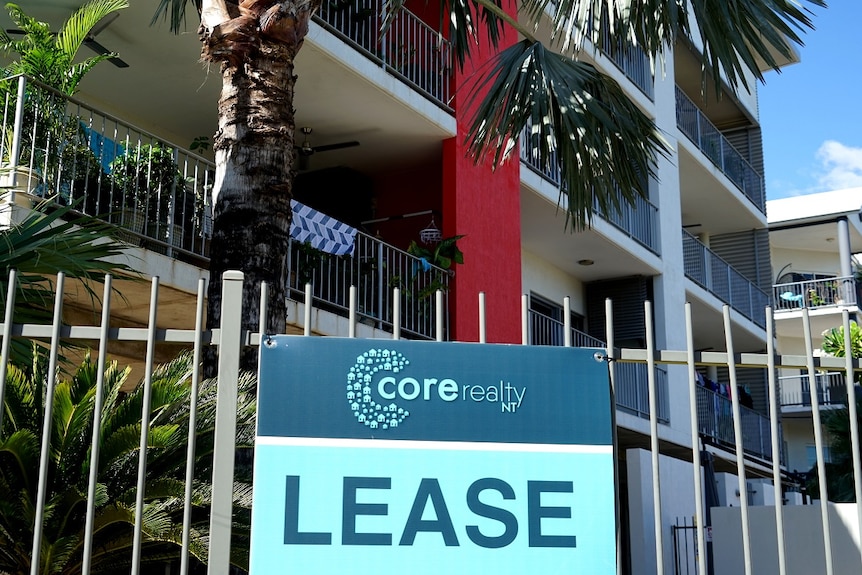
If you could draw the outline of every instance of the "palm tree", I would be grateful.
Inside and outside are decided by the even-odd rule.
[[[801,43],[798,32],[811,25],[807,11],[791,0],[745,0],[729,3],[706,0],[518,0],[517,9],[530,23],[523,26],[499,0],[440,1],[441,22],[449,23],[448,35],[461,69],[482,37],[501,50],[471,85],[475,112],[468,135],[473,155],[500,163],[514,150],[522,129],[531,124],[530,146],[543,165],[559,164],[570,224],[575,229],[589,225],[594,199],[606,214],[618,208],[620,194],[627,203],[647,194],[647,175],[654,175],[654,159],[666,149],[654,125],[612,80],[576,56],[589,39],[595,46],[603,35],[641,47],[659,67],[662,51],[679,39],[698,35],[704,56],[704,67],[720,87],[725,78],[732,88],[746,85],[747,72],[761,79],[758,61],[776,68],[776,54],[789,56],[792,43]],[[221,66],[223,86],[219,103],[219,125],[214,139],[217,167],[210,274],[217,279],[227,268],[245,271],[244,327],[256,328],[259,285],[264,280],[271,286],[271,316],[262,330],[278,334],[285,330],[285,261],[290,222],[291,170],[294,160],[294,60],[321,0],[160,0],[155,18],[166,17],[176,32],[184,25],[187,9],[200,13],[203,59]],[[550,49],[534,36],[534,27],[547,11],[554,15]],[[220,282],[210,282],[208,320],[213,327],[220,317]],[[503,46],[500,33],[504,26],[513,27],[523,39],[511,46]],[[406,0],[386,2],[388,23]],[[821,7],[824,0],[806,0]]]
[[[72,575],[81,571],[89,472],[90,447],[97,378],[96,365],[88,356],[70,378],[57,384],[53,399],[53,420],[40,573],[44,575]],[[114,361],[105,369],[104,392],[92,562],[93,573],[128,573],[132,552],[143,387],[142,383],[125,393],[130,368],[120,369]],[[145,562],[164,562],[178,557],[182,540],[183,508],[192,362],[188,353],[154,370],[143,527]],[[0,574],[21,575],[29,574],[46,372],[44,361],[38,360],[30,370],[11,366],[8,374],[3,428],[0,432],[0,540]],[[216,383],[210,379],[202,383],[198,400],[197,465],[193,489],[192,556],[205,563],[216,394]],[[246,567],[251,503],[251,484],[238,478],[234,492],[235,503],[232,563]],[[237,448],[250,447],[254,432],[253,376],[245,375],[240,378]]]

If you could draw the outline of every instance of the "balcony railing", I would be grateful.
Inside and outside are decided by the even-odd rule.
[[[822,406],[847,406],[847,388],[844,374],[839,372],[815,373],[818,404]],[[811,407],[812,401],[809,379],[807,375],[780,376],[779,381],[781,393],[781,407]]]
[[[616,363],[616,402],[617,408],[644,418],[649,418],[650,414],[648,395],[648,365],[641,363]],[[564,323],[535,311],[530,311],[530,344],[535,345],[545,345],[560,346],[564,345]],[[663,423],[669,423],[670,415],[667,374],[665,368],[656,365],[657,419]],[[605,342],[571,327],[572,343],[573,347],[587,347],[606,348]]]
[[[447,110],[451,110],[450,103],[451,48],[448,40],[409,11],[405,9],[400,10],[385,33],[381,35],[381,26],[384,15],[384,0],[331,0],[323,2],[314,19],[327,29],[331,31]]]
[[[604,219],[639,244],[656,254],[660,254],[660,248],[658,208],[648,200],[637,195],[633,206],[624,201],[620,201],[620,211],[606,215],[601,213],[598,206],[598,201],[594,202],[593,210],[594,214]],[[561,183],[559,164],[553,160],[549,166],[543,166],[538,157],[536,150],[530,145],[529,126],[520,139],[520,155],[523,162],[539,175],[559,187]]]
[[[707,437],[716,444],[726,448],[734,449],[735,441],[732,407],[732,400],[698,385],[696,391],[699,433]],[[772,461],[771,429],[770,422],[768,417],[744,406],[740,406],[741,422],[743,441],[743,448],[745,452],[765,460]]]
[[[798,310],[803,308],[814,309],[842,306],[857,306],[857,286],[853,276],[810,280],[789,283],[777,284],[773,286],[773,298],[776,308],[776,312]]]
[[[448,329],[448,294],[450,278],[448,271],[426,263],[416,257],[364,233],[358,231],[353,254],[349,256],[334,256],[292,241],[289,252],[289,290],[300,299],[307,283],[311,283],[315,306],[346,316],[349,311],[349,291],[351,286],[356,286],[359,299],[357,306],[358,321],[388,331],[392,331],[393,288],[400,288],[401,330],[405,337],[424,339],[435,339],[435,294],[438,289],[444,293],[444,330]]]
[[[728,178],[754,205],[760,212],[765,214],[765,189],[763,176],[754,169],[718,129],[707,119],[705,115],[685,93],[677,85],[676,90],[676,108],[677,126]]]
[[[22,96],[18,95],[19,78],[0,81],[3,110],[0,152],[7,169],[0,169],[0,189],[6,200],[12,191],[16,202],[49,198],[60,204],[73,204],[78,212],[118,225],[120,238],[131,244],[207,267],[212,229],[211,193],[215,171],[215,164],[120,120],[31,80],[24,81]],[[295,295],[303,291],[305,282],[312,281],[316,305],[347,315],[350,285],[356,285],[363,298],[359,303],[359,320],[390,331],[392,327],[392,287],[401,287],[402,329],[406,337],[435,338],[433,292],[437,289],[448,290],[450,274],[375,238],[358,233],[353,256],[332,256],[293,242],[290,251],[290,288]],[[17,110],[22,111],[19,123],[15,122]]]
[[[769,305],[769,295],[758,287],[703,244],[686,230],[682,230],[684,265],[684,272],[687,277],[714,295],[760,327],[765,329],[765,307]]]
[[[628,42],[621,38],[614,40],[611,36],[607,13],[605,12],[602,17],[604,21],[602,28],[602,36],[599,41],[598,47],[650,100],[654,100],[654,77],[649,58],[641,48]],[[592,21],[590,18],[587,31],[592,31]]]

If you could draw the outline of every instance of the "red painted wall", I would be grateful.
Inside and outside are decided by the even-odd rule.
[[[458,126],[458,136],[443,143],[443,231],[445,237],[462,234],[466,236],[459,242],[465,258],[465,264],[457,267],[454,279],[454,289],[450,296],[452,338],[461,341],[478,341],[478,293],[483,290],[486,295],[487,340],[491,343],[521,343],[520,305],[521,285],[520,191],[519,164],[517,153],[507,163],[492,170],[492,160],[485,160],[477,165],[468,154],[465,139],[472,113],[466,104],[470,95],[469,82],[476,79],[476,70],[494,54],[486,42],[480,42],[474,49],[472,60],[467,62],[463,71],[456,69],[454,81],[456,87],[454,104]],[[507,27],[502,45],[509,45],[517,41],[517,35]],[[515,3],[504,2],[507,12],[515,15]]]
[[[419,241],[419,234],[431,221],[431,215],[426,215],[400,219],[396,217],[406,214],[430,210],[435,211],[435,223],[440,228],[442,219],[440,157],[436,156],[433,162],[384,172],[375,176],[374,219],[396,216],[393,220],[367,225],[365,232],[380,237],[386,242],[405,250],[411,241]]]

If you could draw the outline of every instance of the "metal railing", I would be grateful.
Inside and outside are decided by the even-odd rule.
[[[848,305],[852,306],[857,305],[857,286],[853,276],[808,280],[773,285],[773,298],[776,308],[776,312],[798,310],[804,308],[813,309]]]
[[[60,205],[73,204],[78,212],[104,220],[121,228],[119,236],[124,242],[207,267],[212,230],[211,191],[215,173],[215,164],[175,145],[29,79],[10,78],[0,83],[0,94],[3,98],[3,129],[0,133],[0,157],[10,158],[8,171],[0,171],[0,183],[19,203],[51,198]],[[360,232],[353,256],[336,257],[292,244],[290,286],[294,293],[303,291],[305,281],[313,281],[315,298],[334,312],[345,313],[350,285],[360,286],[366,300],[360,310],[362,317],[383,329],[391,329],[391,287],[402,287],[405,334],[428,339],[434,338],[434,323],[429,313],[434,289],[448,290],[449,273]],[[22,112],[16,124],[16,111]]]
[[[823,372],[815,374],[815,379],[817,390],[817,398],[819,406],[847,406],[847,390],[845,374],[838,372]],[[778,377],[781,391],[780,403],[782,407],[790,407],[795,406],[810,407],[812,403],[811,391],[808,376],[804,375],[791,375]]]
[[[401,329],[405,336],[423,339],[435,339],[434,294],[439,289],[444,293],[444,330],[448,325],[448,295],[451,273],[366,234],[357,231],[353,255],[338,256],[325,253],[310,246],[291,240],[288,257],[289,279],[289,292],[300,300],[307,283],[311,284],[316,306],[343,316],[348,315],[350,286],[356,286],[358,294],[357,313],[360,322],[388,331],[392,331],[393,288],[399,287],[402,313]]]
[[[323,2],[314,19],[326,29],[336,34],[392,73],[450,112],[451,49],[449,41],[438,31],[432,28],[408,10],[402,8],[394,17],[388,30],[381,35],[381,26],[385,15],[384,0],[331,0]]]
[[[212,224],[211,193],[215,171],[213,163],[40,83],[23,77],[0,80],[0,95],[2,108],[2,131],[0,135],[0,152],[8,171],[0,176],[0,183],[18,203],[48,198],[61,205],[73,204],[76,211],[119,225],[124,231],[121,239],[177,258],[190,257],[198,261],[208,256]]]
[[[709,121],[705,115],[683,91],[676,85],[676,110],[677,126],[728,178],[754,205],[760,212],[765,214],[765,203],[766,199],[764,179],[714,125]]]
[[[593,213],[606,221],[635,241],[657,255],[660,255],[660,245],[658,208],[647,199],[636,195],[634,206],[625,201],[620,201],[620,211],[606,214],[600,211],[597,200],[593,202]],[[553,161],[545,167],[539,160],[537,150],[530,145],[529,125],[520,138],[520,158],[532,170],[547,180],[559,187],[561,183],[559,163]]]
[[[764,309],[770,303],[769,295],[754,284],[743,275],[717,255],[687,231],[683,229],[682,234],[684,262],[684,272],[687,277],[714,295],[760,327],[766,328]]]
[[[602,36],[599,40],[598,47],[649,99],[654,101],[654,76],[648,55],[638,46],[634,45],[620,37],[615,40],[611,37],[607,13],[603,14]],[[592,31],[592,20],[589,19],[588,30]]]
[[[616,384],[616,404],[618,408],[644,418],[649,418],[650,412],[648,394],[648,365],[641,363],[619,363],[617,367]],[[541,313],[529,310],[530,345],[564,346],[564,323]],[[670,423],[669,393],[666,369],[662,366],[656,366],[656,386],[657,392],[658,420],[663,423]],[[606,343],[601,340],[574,328],[570,328],[572,347],[606,348]]]
[[[732,404],[731,399],[698,385],[696,393],[697,397],[697,409],[699,433],[706,436],[715,443],[724,447],[734,448],[735,444]],[[741,423],[744,451],[765,460],[772,461],[772,443],[769,417],[744,406],[740,406]]]

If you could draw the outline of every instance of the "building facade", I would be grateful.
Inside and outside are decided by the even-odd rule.
[[[315,18],[297,61],[296,121],[303,160],[297,167],[295,198],[357,230],[352,255],[335,255],[294,244],[290,250],[290,330],[302,330],[305,283],[311,282],[315,308],[311,330],[318,335],[347,335],[348,285],[358,285],[360,336],[391,337],[392,287],[402,289],[403,336],[434,339],[432,292],[439,287],[446,289],[446,340],[478,341],[479,292],[485,293],[488,342],[522,342],[522,294],[527,294],[528,344],[561,346],[568,328],[575,346],[605,347],[607,338],[606,299],[613,301],[615,346],[640,348],[653,336],[659,349],[686,349],[684,303],[691,302],[696,350],[725,350],[724,305],[737,352],[762,352],[767,346],[765,307],[771,303],[773,279],[767,224],[762,148],[756,92],[737,93],[703,80],[700,47],[681,40],[668,50],[654,75],[648,59],[636,49],[603,42],[582,55],[615,80],[658,127],[673,151],[658,160],[656,179],[649,182],[650,196],[607,216],[596,211],[589,229],[573,233],[566,229],[558,172],[540,167],[528,146],[496,170],[467,156],[464,140],[470,116],[466,86],[489,53],[478,53],[463,71],[456,68],[433,3],[410,2],[384,37],[379,37],[378,0],[328,3]],[[60,108],[83,143],[67,160],[39,164],[36,141],[22,157],[37,177],[34,184],[13,183],[20,191],[82,200],[81,210],[108,218],[122,227],[143,273],[162,277],[160,327],[188,327],[194,318],[189,298],[207,270],[214,165],[207,150],[190,153],[191,143],[214,132],[221,75],[198,64],[199,45],[190,20],[189,33],[173,36],[164,26],[149,27],[151,4],[135,3],[99,35],[99,42],[122,55],[128,69],[102,63],[86,79],[77,100],[64,100]],[[726,367],[703,367],[698,390],[699,437],[691,437],[688,380],[684,366],[659,366],[658,371],[660,435],[666,474],[692,466],[678,455],[697,441],[716,456],[716,472],[734,472],[733,434],[727,423],[731,393],[744,394],[745,448],[753,473],[766,476],[774,456],[770,446],[765,372],[751,369],[739,373],[739,387],[731,390]],[[616,393],[625,571],[637,574],[655,564],[652,505],[643,494],[651,479],[650,461],[644,455],[650,432],[645,365],[618,364]],[[449,273],[407,252],[409,244],[438,229],[443,237],[464,236],[458,243],[466,261]],[[131,283],[114,313],[125,326],[146,322],[145,289]],[[691,515],[691,502],[668,496],[662,518],[669,527],[677,517]],[[61,3],[32,9],[36,17],[59,22],[75,7]],[[154,168],[162,160],[181,179],[160,183]],[[149,174],[144,180],[121,180],[124,171]],[[653,303],[654,321],[644,319],[645,302]],[[674,554],[669,541],[664,550],[667,565]],[[672,481],[662,488],[690,492]]]

